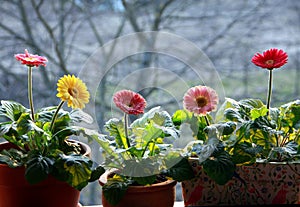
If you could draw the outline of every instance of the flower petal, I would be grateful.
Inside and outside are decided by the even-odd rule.
[[[144,110],[146,106],[146,102],[144,98],[139,94],[129,90],[121,90],[114,94],[113,100],[116,106],[122,110],[124,112],[128,114],[132,114],[136,115],[144,113]]]

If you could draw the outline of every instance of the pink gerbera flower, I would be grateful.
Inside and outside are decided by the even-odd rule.
[[[273,48],[263,52],[262,54],[258,53],[255,54],[252,59],[252,62],[256,65],[262,68],[266,68],[270,70],[275,69],[273,68],[278,68],[282,66],[287,63],[288,57],[287,53],[282,50],[276,49],[277,48]]]
[[[201,115],[206,115],[207,112],[214,111],[217,107],[217,105],[219,100],[216,91],[209,87],[205,86],[197,86],[190,88],[185,94],[183,100],[183,105],[185,109],[196,114]]]
[[[132,114],[137,115],[143,113],[146,106],[146,102],[144,98],[139,94],[129,90],[122,90],[114,94],[113,100],[116,106],[122,110],[124,112],[128,114]]]
[[[21,61],[21,65],[22,64],[26,65],[30,67],[34,67],[34,66],[38,67],[39,65],[46,66],[47,58],[41,56],[35,55],[28,53],[27,49],[25,49],[25,54],[15,54],[15,58],[19,61]]]

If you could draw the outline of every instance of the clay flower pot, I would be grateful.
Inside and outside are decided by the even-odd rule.
[[[171,180],[167,180],[167,181],[147,186],[129,186],[123,198],[117,205],[113,206],[107,201],[102,192],[102,203],[103,207],[142,207],[140,206],[147,207],[173,207],[175,200],[175,186],[178,181]],[[107,182],[107,178],[112,172],[108,171],[102,175],[99,180],[100,185],[102,186]]]
[[[26,180],[24,176],[25,174],[25,167],[10,168],[5,164],[0,164],[0,193],[1,197],[0,202],[0,207],[66,207],[77,207],[79,200],[80,196],[80,192],[66,183],[58,180],[51,176],[50,176],[45,180],[40,183],[34,185],[30,185]],[[91,151],[90,147],[83,143],[79,142],[80,146],[81,145],[85,155],[90,155]],[[14,146],[10,143],[4,142],[0,144],[0,150],[8,149]]]

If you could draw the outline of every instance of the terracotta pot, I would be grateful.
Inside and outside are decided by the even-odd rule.
[[[190,163],[196,176],[194,179],[182,182],[182,192],[185,206],[215,206],[254,205],[252,206],[261,205],[284,204],[300,204],[300,164],[274,163],[259,163],[249,166],[239,166],[236,171],[240,178],[235,177],[224,185],[217,185],[203,170],[197,159],[190,159]]]
[[[107,202],[102,192],[102,203],[103,207],[173,207],[175,200],[175,186],[177,182],[173,180],[167,180],[167,181],[155,184],[148,186],[129,186],[123,198],[117,205],[114,206]],[[107,181],[107,177],[112,173],[108,171],[101,176],[99,180],[100,185],[103,186]]]
[[[77,207],[80,196],[80,192],[66,183],[58,180],[51,176],[47,179],[39,183],[34,185],[30,185],[26,180],[24,176],[25,174],[25,168],[23,167],[11,168],[4,164],[0,164],[0,207]],[[91,150],[89,146],[83,143],[79,142],[83,150],[85,155],[90,156]],[[14,146],[7,142],[3,142],[5,143],[0,143],[0,150],[8,149]]]

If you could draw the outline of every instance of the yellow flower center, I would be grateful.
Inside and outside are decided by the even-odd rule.
[[[79,94],[77,89],[73,88],[68,88],[68,93],[73,97],[78,98]]]
[[[25,60],[28,61],[32,61],[37,60],[37,58],[31,57],[26,57]]]
[[[267,60],[265,63],[268,65],[273,65],[274,64],[274,60]]]
[[[207,105],[207,99],[206,98],[201,96],[202,97],[197,97],[196,100],[198,107],[205,107],[203,106]]]

